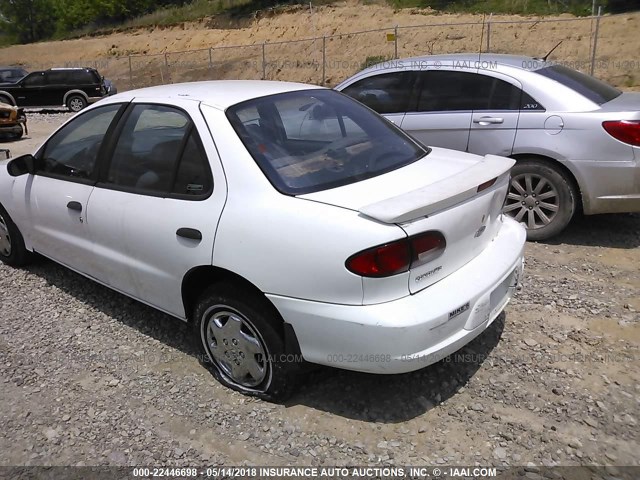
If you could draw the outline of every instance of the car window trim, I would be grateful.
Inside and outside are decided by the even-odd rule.
[[[196,142],[205,162],[205,167],[210,186],[206,192],[197,195],[179,194],[171,192],[174,188],[178,170],[174,169],[170,190],[164,191],[153,191],[118,185],[107,181],[108,172],[112,162],[116,146],[124,128],[134,108],[139,105],[156,106],[161,106],[175,109],[180,111],[187,117],[189,124],[185,135],[182,140],[177,157],[176,166],[179,169],[189,135],[193,128],[197,129],[191,115],[182,107],[168,103],[140,102],[134,103],[132,99],[127,104],[115,127],[112,135],[109,139],[109,143],[95,184],[95,188],[100,188],[134,194],[154,197],[196,201],[202,201],[208,199],[214,192],[214,181],[209,160],[199,134]],[[107,148],[104,144],[100,148]]]
[[[109,136],[113,134],[113,130],[119,121],[119,117],[123,114],[127,103],[122,103],[111,122],[105,133],[104,138],[96,157],[96,160],[92,174],[89,178],[73,177],[44,171],[40,171],[36,168],[35,175],[54,179],[95,186],[98,181],[98,175],[105,150],[106,145],[109,140]],[[34,156],[36,159],[36,165],[43,160],[48,145],[55,135],[54,133],[41,147]],[[98,109],[108,107],[114,105],[118,105],[118,102],[106,105],[102,105],[94,109],[86,110],[81,113],[72,119],[75,120]]]
[[[190,116],[190,123],[191,121],[188,131],[185,136],[182,143],[175,168],[173,173],[170,194],[174,196],[183,197],[192,199],[207,198],[212,194],[215,187],[210,165],[205,149],[196,126]],[[184,159],[184,155],[190,136],[195,133],[194,141],[196,142],[196,147],[205,163],[205,176],[209,183],[209,188],[204,193],[197,195],[180,194],[175,192],[177,178]]]

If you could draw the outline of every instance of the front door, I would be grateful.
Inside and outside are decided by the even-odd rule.
[[[112,104],[91,110],[75,118],[52,136],[37,155],[37,171],[25,190],[25,214],[30,220],[31,229],[26,233],[34,250],[84,274],[100,279],[100,266],[95,260],[90,232],[91,222],[91,213],[88,206],[95,185],[97,162],[104,138],[111,123],[122,105]]]
[[[25,77],[24,79],[17,84],[20,88],[15,89],[15,93],[13,93],[17,106],[38,106],[43,104],[44,72],[33,72]]]

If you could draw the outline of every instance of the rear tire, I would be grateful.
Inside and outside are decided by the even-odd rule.
[[[257,293],[249,292],[235,285],[218,283],[211,286],[200,296],[193,313],[193,335],[201,355],[201,361],[212,373],[219,382],[232,389],[250,396],[255,396],[268,401],[282,401],[289,397],[296,386],[299,364],[286,354],[282,328],[282,321],[274,307],[263,297]]]
[[[541,159],[526,159],[518,161],[511,171],[511,179],[508,195],[503,212],[523,224],[527,229],[527,239],[533,241],[547,240],[563,231],[571,220],[576,210],[578,196],[572,183],[565,173],[551,162]]]
[[[21,267],[29,263],[33,255],[26,249],[22,235],[5,210],[0,204],[0,261],[12,267]]]
[[[84,97],[80,95],[70,95],[66,102],[68,108],[73,112],[78,112],[85,108],[89,104]]]

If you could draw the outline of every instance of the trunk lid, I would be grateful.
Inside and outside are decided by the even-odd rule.
[[[600,112],[640,112],[640,92],[623,92],[622,94],[612,100],[609,101],[600,106]],[[637,116],[634,117],[640,118]]]
[[[342,187],[304,195],[299,197],[357,211],[363,216],[385,224],[397,224],[409,236],[433,230],[441,232],[446,238],[446,247],[442,255],[422,265],[412,268],[409,274],[409,292],[414,293],[449,275],[474,258],[492,241],[501,226],[501,209],[507,190],[510,169],[516,161],[503,157],[488,155],[483,157],[450,150],[434,148],[429,155],[417,162],[386,174]],[[478,193],[478,186],[493,179],[498,179],[490,186]]]

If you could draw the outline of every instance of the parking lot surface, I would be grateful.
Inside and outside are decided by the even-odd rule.
[[[476,465],[573,465],[578,464],[639,465],[640,437],[640,214],[624,214],[577,218],[562,235],[547,243],[527,243],[524,288],[490,329],[449,359],[407,375],[375,376],[324,368],[309,373],[296,396],[282,406],[246,398],[219,385],[198,363],[186,325],[42,258],[21,271],[0,264],[0,424],[4,425],[0,443],[0,465],[364,465]],[[69,114],[33,114],[29,118],[30,139],[1,144],[15,155],[29,151]]]

